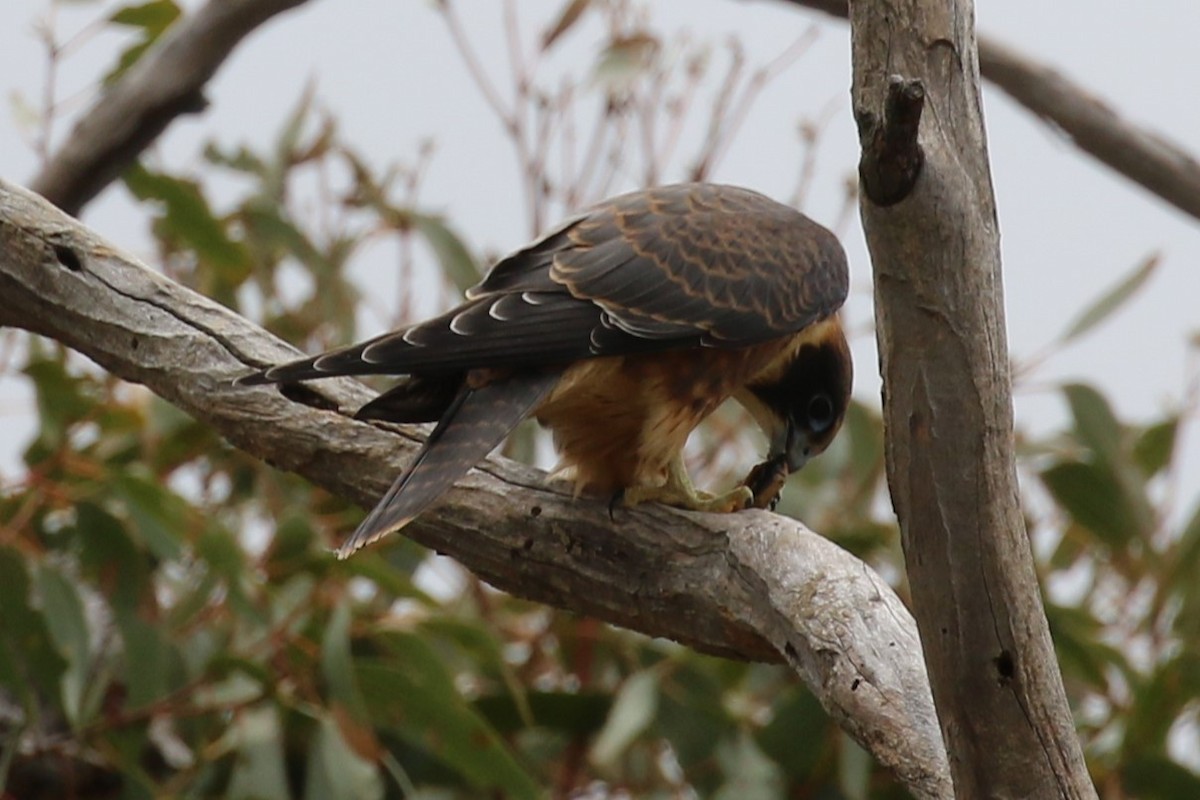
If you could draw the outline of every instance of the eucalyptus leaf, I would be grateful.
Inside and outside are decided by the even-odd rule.
[[[717,760],[725,777],[725,781],[713,796],[714,800],[783,800],[786,796],[784,789],[783,776],[779,766],[765,755],[749,735],[739,731],[732,737],[721,741],[717,748]],[[861,800],[851,794],[852,800]]]
[[[1141,800],[1182,800],[1186,798],[1200,798],[1200,773],[1164,756],[1146,756],[1132,760],[1121,769],[1121,783],[1126,797],[1135,797]]]
[[[350,635],[351,611],[349,601],[344,598],[335,606],[326,629],[321,648],[321,665],[329,696],[358,720],[365,720],[368,715],[356,681],[350,647]]]
[[[117,476],[109,488],[108,494],[110,501],[119,503],[131,523],[129,530],[158,558],[168,561],[177,560],[182,553],[183,544],[181,523],[186,517],[186,503],[179,495],[141,469],[131,469]]]
[[[1134,458],[1146,477],[1153,477],[1168,467],[1171,463],[1174,453],[1179,425],[1179,416],[1172,416],[1166,419],[1143,428],[1138,435],[1134,444],[1133,453]]]
[[[359,685],[375,724],[385,731],[393,732],[434,756],[461,776],[465,783],[480,792],[503,791],[511,798],[536,798],[541,796],[538,786],[528,771],[515,759],[499,736],[486,720],[461,697],[441,661],[418,636],[392,634],[386,639],[393,654],[386,661],[359,659],[356,665]]]
[[[1076,432],[1082,442],[1091,448],[1093,452],[1108,464],[1117,464],[1121,457],[1121,427],[1106,398],[1093,388],[1082,384],[1069,384],[1063,388],[1075,422]]]
[[[165,631],[134,613],[125,611],[117,615],[117,627],[121,634],[123,661],[121,676],[128,691],[127,704],[132,709],[144,708],[165,696],[170,689],[174,688],[170,673],[173,662],[172,645],[164,635]]]
[[[42,608],[37,608],[31,603],[35,581],[20,552],[10,547],[0,547],[0,641],[4,642],[7,658],[1,660],[0,669],[12,679],[3,684],[34,714],[44,696],[61,696],[61,677],[71,666],[60,651],[48,628],[48,621]],[[62,631],[63,635],[70,637],[69,631]]]
[[[547,50],[555,44],[559,38],[572,28],[579,20],[591,4],[591,0],[569,0],[564,6],[555,22],[543,33],[541,45],[543,50]]]
[[[282,727],[277,709],[270,705],[262,705],[243,710],[236,715],[226,737],[237,756],[234,761],[227,796],[231,798],[254,798],[258,800],[288,800],[291,796],[287,779]]]
[[[384,787],[379,768],[360,757],[343,737],[336,721],[331,717],[323,717],[320,722],[310,748],[307,763],[305,790],[305,800],[373,800],[384,797]]]
[[[834,728],[829,716],[812,693],[800,685],[774,700],[772,720],[760,730],[756,738],[762,750],[780,764],[791,779],[798,781],[811,781],[822,760],[828,758],[831,751],[830,735]]]
[[[143,4],[125,6],[112,13],[109,19],[113,23],[154,32],[158,34],[165,30],[181,14],[180,7],[172,0],[152,0]]]
[[[1139,534],[1137,512],[1122,491],[1120,485],[1111,472],[1103,466],[1066,460],[1041,472],[1042,480],[1054,498],[1080,525],[1096,534],[1101,541],[1113,548],[1121,548]]]
[[[600,691],[565,692],[532,692],[527,694],[527,702],[534,726],[573,736],[588,737],[599,731],[607,718],[612,706],[612,696]],[[501,734],[516,733],[531,724],[510,693],[486,695],[475,700],[473,706]]]
[[[1146,284],[1161,262],[1161,254],[1155,252],[1147,256],[1117,283],[1105,292],[1078,316],[1059,337],[1059,344],[1066,344],[1079,338],[1090,331],[1105,320],[1124,305]]]
[[[654,62],[661,50],[661,43],[658,38],[645,32],[614,37],[602,52],[594,68],[593,75],[594,81],[610,94],[617,94],[626,91],[638,77],[644,74]]]
[[[590,748],[590,760],[602,767],[612,767],[624,751],[648,728],[655,717],[658,705],[659,677],[655,672],[647,670],[633,675],[622,686],[617,695],[607,721]]]
[[[109,17],[111,23],[139,30],[142,34],[135,42],[120,53],[116,65],[103,77],[103,82],[107,84],[113,83],[144,55],[159,38],[181,15],[181,8],[172,0],[152,0],[139,5],[131,5],[120,8]]]
[[[844,732],[838,732],[838,783],[846,800],[867,800],[873,764],[873,760],[867,752]]]
[[[35,573],[38,602],[51,637],[67,664],[67,668],[61,679],[63,709],[69,721],[76,726],[83,724],[84,698],[88,691],[88,681],[92,671],[90,632],[83,601],[73,581],[51,566],[44,564]]]
[[[139,200],[158,202],[162,211],[156,222],[157,236],[178,245],[184,245],[205,261],[208,269],[203,272],[209,279],[199,288],[219,300],[232,303],[234,291],[251,275],[253,261],[245,245],[230,236],[223,221],[215,214],[198,182],[151,170],[137,164],[122,175],[126,186]]]

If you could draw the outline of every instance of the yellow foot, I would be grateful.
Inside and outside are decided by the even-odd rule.
[[[627,506],[632,506],[645,502],[658,502],[680,508],[698,511],[722,513],[737,511],[750,507],[754,501],[754,491],[743,484],[723,494],[715,495],[698,490],[694,487],[679,455],[671,461],[666,482],[660,486],[636,486],[627,488],[622,495],[622,502]]]
[[[639,486],[626,489],[621,498],[625,506],[632,506],[647,502],[658,502],[683,509],[708,512],[725,513],[741,510],[750,507],[754,499],[753,493],[747,486],[739,486],[721,495],[714,495],[704,492],[683,493],[670,486],[653,487],[649,486]]]

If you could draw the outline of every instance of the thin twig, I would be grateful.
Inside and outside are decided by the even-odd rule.
[[[705,180],[711,171],[713,159],[721,140],[722,130],[726,123],[726,117],[745,63],[745,58],[739,43],[732,39],[729,44],[731,63],[711,108],[705,140],[690,176],[692,180]]]
[[[451,0],[441,0],[438,6],[453,41],[473,80],[483,95],[485,100],[505,126],[511,130],[515,126],[514,113],[507,108],[491,81],[487,78],[487,74],[466,37]]]
[[[505,35],[515,96],[512,119],[513,124],[509,131],[516,153],[527,204],[530,234],[536,238],[543,226],[543,194],[540,189],[539,172],[539,161],[533,154],[528,137],[526,122],[532,107],[532,82],[523,56],[518,17],[514,0],[504,0]]]
[[[820,34],[817,25],[812,25],[787,48],[764,66],[755,71],[741,91],[732,107],[722,113],[719,134],[705,160],[706,173],[711,174],[721,160],[749,115],[751,109],[765,87],[781,73],[801,58],[808,50]]]
[[[571,191],[567,196],[567,206],[578,206],[586,199],[593,197],[597,194],[588,188],[592,181],[595,170],[600,160],[606,142],[612,108],[611,103],[607,103],[605,109],[597,115],[579,172],[572,183]]]
[[[53,126],[56,115],[55,109],[57,85],[57,75],[60,56],[60,49],[56,41],[56,23],[58,7],[58,2],[51,2],[47,10],[46,17],[37,24],[35,28],[45,49],[45,67],[41,97],[40,127],[34,146],[36,156],[44,169],[50,158]]]
[[[685,70],[684,86],[679,94],[667,102],[667,113],[671,120],[671,124],[661,143],[656,158],[661,165],[668,165],[673,157],[689,114],[692,103],[702,82],[704,72],[700,58],[693,56]]]
[[[656,185],[659,181],[659,168],[661,164],[656,159],[655,147],[657,118],[660,111],[662,92],[668,78],[659,64],[652,73],[645,76],[647,88],[646,94],[637,101],[635,106],[639,123],[639,139],[643,164],[643,184],[647,186]]]
[[[803,147],[803,155],[795,188],[790,199],[790,203],[794,208],[803,209],[807,201],[808,194],[815,179],[818,165],[817,154],[822,137],[825,131],[845,102],[840,96],[829,100],[813,121],[802,122],[800,126],[800,135]]]

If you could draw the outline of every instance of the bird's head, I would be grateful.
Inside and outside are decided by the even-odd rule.
[[[748,385],[741,398],[767,434],[770,448],[769,459],[785,461],[789,473],[800,470],[809,459],[825,450],[840,428],[850,401],[853,374],[851,356],[842,328],[835,317],[815,325],[796,350],[793,357],[775,374],[763,381]]]

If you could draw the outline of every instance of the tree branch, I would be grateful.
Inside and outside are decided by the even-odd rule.
[[[949,798],[949,777],[913,619],[892,591],[864,563],[793,521],[760,510],[730,515],[693,514],[660,507],[617,511],[614,522],[605,503],[574,499],[569,491],[545,483],[542,472],[494,458],[469,474],[438,509],[404,529],[416,542],[450,555],[493,585],[512,593],[732,658],[789,662],[836,721],[921,798]],[[142,266],[33,194],[0,181],[0,324],[17,326],[64,342],[122,378],[139,383],[221,432],[233,445],[361,504],[372,505],[416,449],[419,439],[406,429],[362,423],[338,409],[355,409],[370,397],[363,385],[346,379],[315,382],[289,399],[273,388],[237,389],[230,382],[249,368],[295,356],[294,350],[236,314]]]
[[[1108,166],[1191,216],[1200,219],[1200,162],[1183,148],[1159,135],[1124,118],[1085,88],[1072,82],[1053,68],[1039,63],[988,37],[980,36],[978,42],[979,69],[982,75],[1051,126],[1067,134],[1077,146]],[[811,8],[842,19],[847,19],[847,0],[784,0],[792,4]]]
[[[122,172],[181,114],[201,112],[207,105],[202,89],[242,39],[274,15],[302,4],[307,0],[212,0],[191,16],[178,20],[159,41],[116,82],[103,90],[91,108],[83,114],[66,141],[32,181],[33,189],[73,216]]]
[[[982,118],[972,4],[969,0],[854,0],[850,7],[854,73],[852,94],[866,169],[889,155],[874,146],[889,125],[911,133],[918,120],[919,173],[902,199],[889,195],[883,203],[864,190],[859,203],[875,277],[876,326],[884,388],[885,456],[890,490],[900,524],[912,596],[943,734],[950,755],[956,797],[1094,797],[1065,696],[1019,504],[997,220]],[[885,110],[903,87],[923,86],[924,114],[916,120]],[[902,162],[892,172],[905,175],[913,147],[891,149]]]
[[[906,81],[898,76],[890,76],[887,96],[881,118],[865,109],[857,120],[860,135],[863,139],[863,151],[859,169],[859,179],[865,196],[878,206],[890,206],[904,200],[912,190],[923,168],[924,158],[918,139],[920,121],[924,106],[924,86],[917,80]]]
[[[1157,134],[1130,122],[1102,101],[1052,68],[1025,58],[1010,48],[995,42],[986,42],[979,53],[981,71],[1015,100],[1048,123],[1062,130],[1082,149],[1174,206],[1200,220],[1200,163],[1182,148]]]

